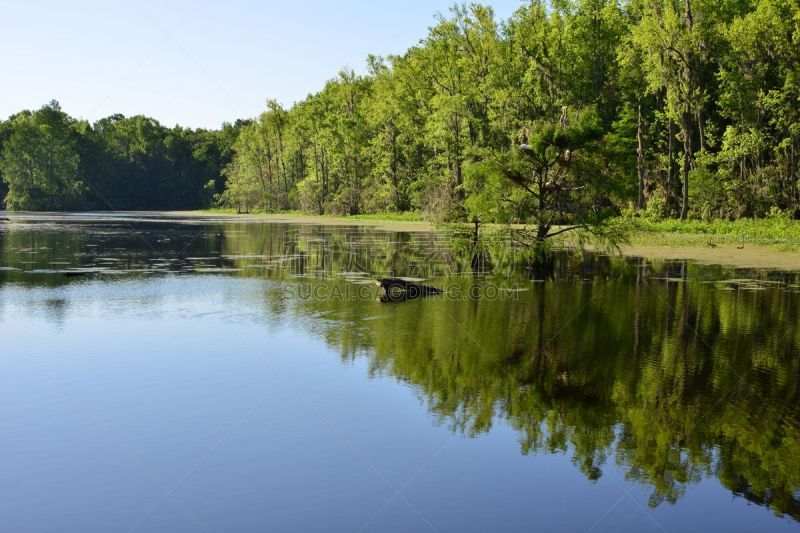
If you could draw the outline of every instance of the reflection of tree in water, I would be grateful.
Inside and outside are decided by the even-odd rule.
[[[726,291],[724,286],[699,281],[665,280],[695,267],[667,264],[660,268],[603,262],[593,266],[592,282],[553,282],[533,284],[514,301],[425,301],[384,308],[374,320],[366,320],[373,311],[349,302],[305,301],[295,312],[302,316],[316,310],[339,310],[324,331],[325,339],[348,357],[367,353],[373,372],[391,375],[411,385],[426,400],[431,411],[454,430],[474,437],[489,430],[500,418],[519,432],[522,453],[570,453],[575,464],[591,480],[599,479],[609,459],[625,467],[629,479],[652,485],[651,505],[678,500],[690,484],[714,475],[732,492],[800,520],[800,414],[796,408],[800,401],[800,332],[797,327],[800,302],[796,294],[780,289]],[[571,262],[569,268],[584,269],[576,278],[586,277],[588,264]],[[465,278],[463,284],[486,282]]]
[[[357,270],[367,275],[413,275],[435,253],[440,259],[429,270],[440,286],[447,282],[467,294],[470,287],[517,281],[525,288],[514,300],[457,301],[441,298],[385,307],[371,301],[342,299],[300,299],[272,283],[264,293],[264,310],[319,335],[346,357],[369,356],[372,373],[390,375],[412,386],[442,422],[467,435],[478,436],[500,420],[518,430],[522,453],[569,453],[577,467],[592,481],[600,478],[608,461],[615,461],[626,470],[628,478],[653,486],[651,505],[677,501],[692,482],[715,475],[730,491],[800,520],[800,389],[800,300],[797,293],[768,285],[704,283],[709,280],[754,276],[768,283],[774,275],[688,265],[683,262],[654,264],[594,257],[559,257],[544,283],[530,283],[530,272],[515,266],[505,251],[490,243],[484,249],[494,264],[496,276],[472,276],[470,247],[458,242],[443,251],[443,235],[381,232],[362,227],[297,226],[236,223],[199,226],[137,225],[146,235],[131,234],[129,227],[47,231],[0,231],[0,266],[46,269],[54,256],[84,267],[112,255],[123,260],[116,268],[145,268],[164,257],[172,261],[169,268],[190,272],[199,264],[239,269],[230,274],[346,288]],[[0,272],[0,280],[52,285],[72,282],[59,276],[30,277],[23,272]]]

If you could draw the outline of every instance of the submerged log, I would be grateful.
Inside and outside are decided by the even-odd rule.
[[[397,302],[429,296],[443,294],[442,290],[437,288],[419,284],[396,278],[384,278],[376,281],[376,284],[383,290],[379,301],[386,302]]]

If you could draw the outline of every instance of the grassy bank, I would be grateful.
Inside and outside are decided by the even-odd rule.
[[[247,220],[258,220],[266,222],[310,224],[353,225],[371,226],[389,230],[404,231],[424,231],[435,229],[436,225],[428,221],[418,212],[370,214],[348,216],[316,215],[297,212],[266,213],[262,212],[253,212],[246,214],[237,214],[233,209],[216,208],[200,210],[167,212],[168,214],[190,216],[222,216]]]
[[[670,220],[658,221],[651,221],[644,219],[635,219],[631,221],[631,245],[639,245],[674,247],[706,247],[712,249],[719,246],[734,245],[738,247],[761,246],[783,251],[800,251],[800,222],[784,218],[775,217],[763,219],[742,219],[735,221],[720,220],[711,222]]]
[[[630,242],[621,249],[625,255],[647,257],[653,259],[685,259],[700,263],[752,268],[800,270],[800,222],[782,218],[775,217],[764,219],[743,219],[736,221],[716,221],[712,222],[667,220],[655,222],[642,219],[626,220],[631,226]]]
[[[712,222],[671,220],[653,221],[641,218],[624,219],[624,223],[630,227],[631,244],[672,247],[680,247],[684,246],[713,248],[722,245],[752,245],[765,246],[784,251],[800,251],[800,222],[780,217],[761,219],[742,219],[735,221],[727,221],[721,220]],[[296,212],[274,213],[263,213],[255,212],[239,216],[249,218],[257,218],[266,220],[325,223],[369,223],[376,226],[395,225],[399,223],[408,223],[412,226],[426,226],[433,227],[434,223],[425,219],[420,212],[366,214],[349,216],[313,215]],[[233,209],[208,209],[177,213],[189,215],[237,215]],[[491,225],[483,226],[491,230]]]
[[[305,213],[298,211],[288,211],[276,213],[270,213],[256,210],[245,214],[238,214],[234,209],[228,208],[211,208],[207,209],[187,211],[178,211],[174,213],[189,215],[238,215],[244,217],[249,217],[276,218],[274,217],[303,219],[310,218],[322,220],[361,220],[381,222],[426,222],[421,213],[414,211],[409,212],[391,213],[365,214],[344,216],[324,215],[316,215]]]
[[[739,267],[770,268],[800,271],[800,222],[776,217],[766,219],[710,222],[666,220],[656,222],[644,219],[619,218],[615,221],[630,229],[628,242],[620,247],[623,255],[647,257],[654,259],[687,259],[695,262]],[[165,215],[214,219],[245,223],[266,222],[290,224],[347,225],[369,226],[387,231],[408,232],[424,232],[452,227],[425,221],[418,213],[404,214],[382,214],[340,217],[294,213],[267,214],[263,213],[240,215],[230,210],[212,209],[208,210],[160,212],[127,212],[143,217]],[[5,222],[26,221],[76,216],[68,213],[3,212],[10,220]],[[484,225],[481,229],[482,235],[489,235],[502,229],[499,225]],[[107,212],[109,217],[115,216],[115,212]]]
[[[617,219],[631,228],[629,242],[621,248],[623,254],[658,259],[687,259],[697,262],[742,267],[800,270],[800,222],[778,217],[764,219],[708,222],[671,220],[653,221],[645,219]],[[340,217],[296,213],[236,215],[232,210],[215,209],[179,213],[186,215],[209,216],[227,216],[286,223],[331,224],[340,225],[366,225],[394,231],[426,231],[435,229],[438,225],[426,221],[419,213],[379,214]],[[484,231],[490,232],[499,226],[484,226]]]

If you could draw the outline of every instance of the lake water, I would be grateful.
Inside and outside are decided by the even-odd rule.
[[[598,256],[560,257],[550,269],[524,270],[501,243],[487,243],[478,261],[473,261],[469,241],[448,232],[401,233],[358,226],[299,225],[173,217],[49,216],[18,217],[0,227],[0,531],[622,531],[798,531],[800,514],[800,278],[797,273],[757,271]],[[418,278],[447,291],[447,295],[393,304],[380,304],[374,278],[392,275]]]

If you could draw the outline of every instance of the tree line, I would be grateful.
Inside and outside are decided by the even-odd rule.
[[[23,111],[0,123],[0,171],[2,178],[0,189],[6,208],[13,210],[124,210],[192,209],[208,205],[214,195],[225,189],[221,170],[233,159],[232,146],[244,122],[227,124],[217,131],[176,127],[168,128],[145,116],[124,117],[118,114],[101,119],[93,124],[70,117],[55,100],[35,111]]]
[[[69,208],[73,206],[155,209],[221,205],[241,212],[295,210],[331,214],[421,211],[437,219],[536,223],[540,237],[552,236],[554,227],[583,226],[634,209],[650,217],[732,219],[781,213],[800,218],[800,6],[795,0],[531,0],[506,20],[497,20],[491,8],[482,4],[456,5],[436,19],[425,38],[401,55],[368,58],[365,76],[346,69],[317,92],[288,108],[271,99],[259,118],[225,126],[219,131],[168,129],[145,117],[110,117],[92,125],[70,119],[53,104],[33,113],[23,112],[0,126],[3,145],[2,171],[7,208]]]

